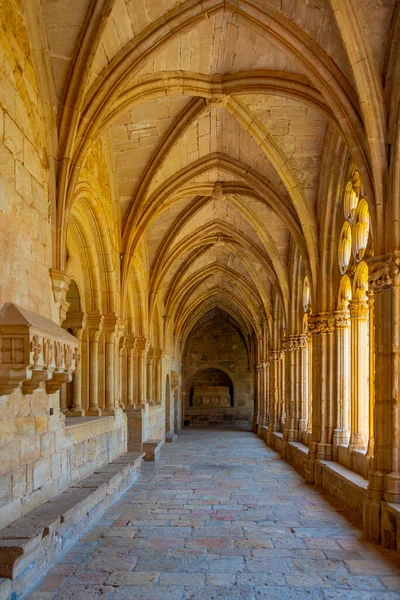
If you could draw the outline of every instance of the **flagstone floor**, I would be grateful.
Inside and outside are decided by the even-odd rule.
[[[159,462],[143,464],[143,476],[48,573],[33,592],[25,597],[30,600],[228,600],[302,600],[306,598],[314,600],[400,600],[400,555],[363,541],[361,533],[337,503],[328,501],[316,488],[306,485],[299,474],[252,433],[226,430],[191,430],[182,431],[176,444],[165,445]]]

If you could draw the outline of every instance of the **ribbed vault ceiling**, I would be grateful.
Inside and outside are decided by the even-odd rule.
[[[323,176],[324,149],[332,135],[339,133],[356,155],[369,158],[362,136],[355,142],[360,126],[360,110],[351,63],[329,0],[279,0],[229,1],[131,0],[99,1],[92,14],[93,26],[84,21],[91,0],[41,0],[56,84],[61,101],[78,40],[92,27],[91,60],[81,94],[81,118],[76,124],[75,161],[81,161],[93,140],[100,138],[111,145],[122,227],[123,274],[129,278],[135,252],[146,257],[150,320],[159,301],[165,318],[165,332],[187,335],[188,329],[211,310],[223,309],[247,331],[261,332],[264,320],[270,318],[274,296],[278,294],[286,311],[290,295],[290,256],[298,252],[312,283],[317,271],[319,260],[317,221],[319,185]],[[373,23],[368,21],[368,2],[356,1],[369,34],[377,63],[383,62],[385,49],[381,36],[374,36]],[[385,12],[393,10],[394,2],[387,0]]]

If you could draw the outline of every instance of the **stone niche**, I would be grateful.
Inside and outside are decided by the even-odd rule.
[[[231,406],[231,401],[230,390],[228,386],[206,386],[204,387],[196,386],[193,391],[192,400],[192,406],[197,407],[218,408]]]
[[[75,370],[79,359],[79,341],[61,327],[52,321],[11,303],[5,303],[0,311],[0,395],[9,395],[19,388],[25,394],[29,394],[38,389],[43,381],[48,395],[57,392],[63,384],[70,381]]]

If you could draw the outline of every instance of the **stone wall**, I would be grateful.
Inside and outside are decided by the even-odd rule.
[[[51,286],[49,269],[52,265],[51,230],[51,209],[49,199],[49,174],[45,138],[46,127],[51,127],[45,121],[39,98],[39,94],[21,0],[3,0],[0,4],[0,22],[8,25],[2,27],[0,37],[0,251],[0,302],[10,301],[47,317],[51,317]]]
[[[233,324],[217,316],[200,326],[190,339],[186,349],[183,374],[183,385],[184,419],[189,425],[208,426],[229,426],[250,428],[253,412],[253,379],[249,367],[248,354],[244,340],[238,330]],[[191,390],[195,384],[199,386],[202,382],[206,385],[227,385],[225,379],[218,384],[215,369],[219,369],[229,377],[233,384],[233,406],[229,407],[212,406],[208,407],[191,406]]]
[[[56,396],[49,396],[41,391],[36,391],[29,399],[25,398],[27,407],[25,413],[20,408],[17,412],[11,410],[12,402],[0,426],[0,432],[8,434],[7,441],[0,446],[0,529],[66,489],[72,484],[89,475],[126,451],[126,420],[124,416],[97,418],[67,419],[65,428],[65,416],[60,413]],[[54,415],[49,415],[47,408],[49,397],[53,400]]]

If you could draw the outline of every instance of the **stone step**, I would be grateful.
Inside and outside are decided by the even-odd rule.
[[[84,533],[101,515],[115,501],[135,482],[141,471],[143,453],[126,453],[90,476],[75,484],[62,493],[0,530],[0,600],[4,600],[21,598],[44,574]]]
[[[147,461],[157,461],[159,457],[160,450],[164,444],[164,440],[149,439],[143,442],[144,460]]]

